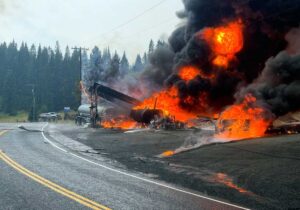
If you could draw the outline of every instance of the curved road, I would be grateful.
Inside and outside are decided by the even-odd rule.
[[[204,197],[197,193],[184,189],[153,180],[145,179],[140,175],[132,174],[131,172],[121,171],[98,161],[61,149],[59,145],[53,144],[42,132],[30,132],[18,129],[16,124],[0,124],[0,209],[103,209],[213,209],[244,209],[241,207]],[[41,131],[44,124],[30,124],[31,128]]]

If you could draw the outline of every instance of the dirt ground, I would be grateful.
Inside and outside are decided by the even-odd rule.
[[[300,135],[269,137],[259,139],[242,141],[229,143],[216,143],[185,152],[166,158],[161,158],[157,156],[167,150],[173,150],[186,143],[190,136],[196,137],[203,135],[210,135],[211,131],[144,131],[136,133],[124,133],[123,131],[113,130],[83,128],[70,125],[57,125],[56,127],[62,134],[82,143],[92,148],[100,155],[117,161],[129,169],[139,172],[151,177],[198,191],[204,194],[229,201],[247,207],[257,209],[277,209],[300,208]]]

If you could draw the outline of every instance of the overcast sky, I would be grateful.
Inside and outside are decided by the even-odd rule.
[[[125,49],[131,62],[134,60],[137,53],[143,53],[147,48],[150,39],[166,39],[180,22],[175,13],[183,8],[182,0],[81,0],[0,0],[0,41],[10,41],[15,40],[18,42],[25,41],[30,44],[40,44],[48,46],[54,46],[57,39],[63,49],[66,45],[73,46],[81,46],[91,48],[96,45],[102,48],[109,45],[112,50],[116,49],[121,54]]]

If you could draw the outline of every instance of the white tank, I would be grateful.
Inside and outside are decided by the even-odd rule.
[[[78,109],[78,113],[82,115],[90,115],[90,106],[92,105],[88,104],[82,104],[84,105],[80,105]],[[112,107],[103,106],[99,106],[99,105],[97,106],[98,112],[100,115],[104,113],[106,113],[104,112]]]

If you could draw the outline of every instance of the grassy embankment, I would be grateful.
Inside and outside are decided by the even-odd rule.
[[[27,121],[28,117],[28,113],[26,112],[18,112],[17,115],[11,116],[7,114],[1,113],[0,114],[0,122],[4,123],[7,122],[5,123],[21,122]]]
[[[28,113],[26,112],[18,112],[17,115],[12,116],[7,114],[3,113],[0,112],[0,123],[10,123],[23,122],[27,122],[28,120]],[[71,124],[75,122],[74,121],[73,119],[63,120],[64,119],[57,121],[57,123]],[[63,112],[58,112],[59,115],[63,118],[64,114]],[[76,114],[76,112],[71,112],[70,115],[75,116]]]

